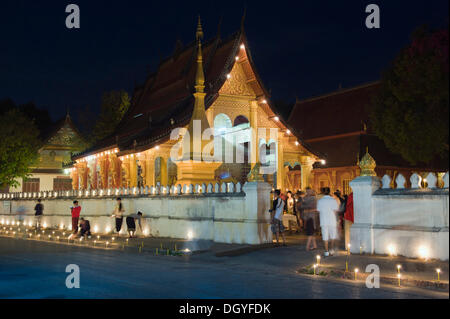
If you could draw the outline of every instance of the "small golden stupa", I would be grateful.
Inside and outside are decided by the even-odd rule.
[[[369,154],[368,150],[368,146],[366,149],[366,153],[359,162],[358,165],[360,167],[361,173],[360,171],[360,176],[376,176],[375,168],[376,166],[376,162],[373,157]]]

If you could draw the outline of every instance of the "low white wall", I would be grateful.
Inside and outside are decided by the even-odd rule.
[[[195,239],[202,239],[225,243],[256,244],[271,242],[272,238],[269,222],[270,185],[263,183],[246,183],[243,188],[243,192],[232,191],[188,194],[151,195],[145,193],[134,195],[120,195],[126,211],[125,216],[131,213],[142,212],[144,216],[143,226],[144,234],[158,237],[187,238],[191,233]],[[111,216],[115,203],[115,196],[103,197],[89,195],[77,198],[82,209],[80,216],[90,220],[92,230],[101,233],[109,232],[115,228],[115,220]],[[42,222],[49,226],[58,227],[62,224],[66,226],[71,226],[70,208],[75,197],[61,193],[55,198],[43,199],[44,211]],[[17,196],[13,199],[0,199],[0,222],[6,223],[19,220],[18,209],[21,206],[25,208],[26,214],[23,219],[27,224],[34,221],[34,207],[37,199],[23,199]],[[125,218],[121,232],[126,233]]]
[[[444,260],[448,260],[449,256],[449,203],[448,180],[445,188],[424,188],[407,189],[403,188],[391,189],[386,186],[382,188],[380,179],[376,177],[358,177],[350,183],[353,190],[354,202],[354,216],[355,222],[351,228],[351,249],[352,253],[358,253],[361,247],[363,251],[368,253],[401,255],[406,257],[433,258]]]

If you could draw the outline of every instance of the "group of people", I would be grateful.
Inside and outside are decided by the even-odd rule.
[[[81,211],[81,207],[78,201],[74,199],[72,208],[70,207],[72,222],[72,237],[91,237],[91,229],[89,220],[85,219],[84,217],[80,217]],[[130,238],[136,237],[136,219],[138,222],[139,227],[142,233],[142,227],[141,220],[143,215],[140,211],[135,214],[129,214],[126,218],[127,230]],[[116,204],[111,217],[115,217],[115,231],[119,234],[121,230],[125,211],[124,206],[122,203],[121,198],[116,198]],[[41,229],[41,222],[44,211],[44,206],[41,199],[38,199],[34,208],[35,212],[35,224],[37,229]]]
[[[270,210],[271,216],[271,229],[275,237],[277,247],[279,244],[279,236],[283,241],[283,246],[286,246],[285,232],[285,228],[283,224],[283,214],[291,214],[296,216],[297,226],[297,232],[304,231],[307,236],[306,250],[316,250],[317,246],[315,234],[320,232],[325,248],[324,256],[329,256],[334,254],[335,250],[335,244],[343,231],[345,238],[346,245],[349,241],[350,226],[353,222],[353,194],[342,196],[340,191],[338,190],[332,194],[329,187],[322,188],[320,194],[316,195],[315,191],[308,186],[304,192],[299,191],[294,194],[290,191],[282,195],[280,190],[275,190],[272,209]]]

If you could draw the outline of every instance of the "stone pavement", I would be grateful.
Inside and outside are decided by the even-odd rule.
[[[359,268],[357,279],[362,282],[368,274],[364,273],[367,265],[372,264],[378,265],[380,269],[381,281],[386,284],[397,285],[397,265],[401,265],[401,285],[435,289],[448,291],[448,275],[449,271],[448,262],[438,261],[426,261],[401,257],[394,257],[375,255],[357,255],[351,254],[348,259],[348,272],[345,271],[347,256],[342,243],[339,251],[335,256],[323,257],[323,246],[321,241],[317,239],[318,249],[313,251],[305,251],[306,236],[292,232],[286,232],[287,245],[295,251],[295,261],[299,265],[297,269],[300,274],[312,273],[312,265],[317,263],[316,256],[321,255],[319,271],[327,274],[330,279],[347,280],[354,280],[354,269]],[[38,241],[63,245],[86,247],[104,250],[117,250],[132,253],[149,253],[153,255],[194,254],[208,252],[218,257],[234,257],[261,250],[267,250],[267,254],[271,254],[272,249],[279,250],[283,247],[276,248],[273,244],[251,245],[214,243],[213,241],[146,237],[130,238],[113,234],[92,235],[91,239],[78,239],[73,240],[67,239],[71,232],[57,229],[49,229],[41,230],[29,229],[25,231],[23,227],[2,225],[0,229],[0,237],[6,237]],[[441,269],[439,282],[437,282],[436,268]]]

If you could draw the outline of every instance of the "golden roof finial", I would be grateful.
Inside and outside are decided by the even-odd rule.
[[[202,28],[200,14],[198,17],[198,22],[196,34],[196,38],[197,40],[201,40],[203,37],[203,32]]]
[[[201,24],[200,15],[198,18],[198,22],[196,34],[197,44],[197,69],[195,82],[195,86],[196,92],[204,92],[204,84],[205,80],[204,77],[203,64],[202,51],[201,44],[201,40],[203,37],[203,32]]]
[[[369,154],[368,149],[368,147],[366,147],[366,153],[362,158],[358,165],[361,169],[360,176],[376,176],[375,167],[376,167],[376,163],[373,157]]]

